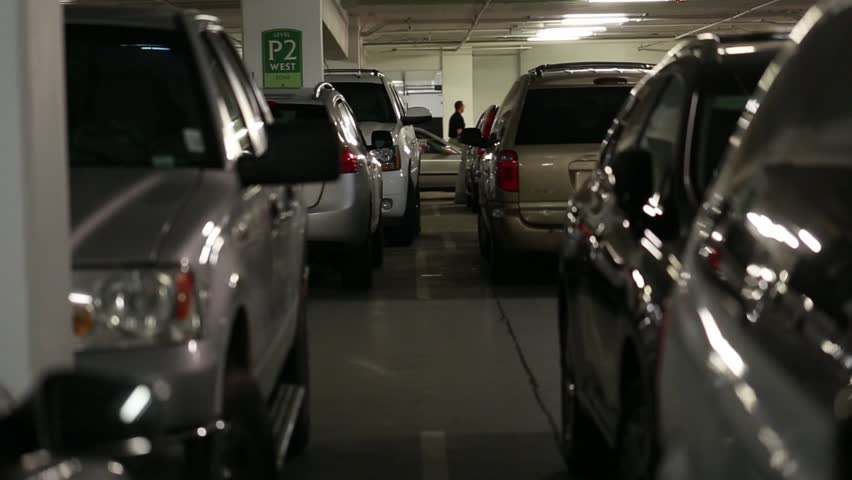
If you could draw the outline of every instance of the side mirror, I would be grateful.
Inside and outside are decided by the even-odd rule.
[[[484,139],[481,130],[477,128],[465,128],[462,132],[460,138],[461,143],[473,147],[488,148],[488,141]]]
[[[267,151],[262,157],[246,156],[238,161],[238,169],[243,185],[275,185],[320,182],[335,180],[339,175],[339,140],[335,131],[326,120],[307,120],[293,123],[267,125],[268,145]]]
[[[641,149],[625,150],[617,154],[610,164],[615,180],[614,190],[623,209],[630,212],[640,211],[647,201],[654,194],[653,175],[653,160],[650,152]]]
[[[383,130],[377,130],[372,132],[371,139],[371,149],[377,150],[378,149],[392,148],[394,144],[393,139],[391,132]]]
[[[427,108],[423,107],[411,107],[406,110],[405,115],[402,119],[403,125],[411,125],[420,124],[428,122],[432,119],[432,114]]]

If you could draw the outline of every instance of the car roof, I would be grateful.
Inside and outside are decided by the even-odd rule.
[[[120,26],[172,30],[177,29],[179,17],[185,17],[195,22],[202,28],[212,24],[217,26],[220,21],[216,17],[199,13],[193,10],[182,10],[178,8],[165,5],[144,7],[114,4],[100,5],[81,5],[69,4],[64,6],[65,23],[113,26]]]
[[[538,66],[530,70],[527,74],[531,80],[531,88],[550,86],[595,85],[600,81],[606,79],[610,80],[609,86],[615,85],[611,81],[620,81],[625,85],[636,83],[653,69],[653,65],[649,64],[626,62],[576,62],[572,63],[546,64]]]

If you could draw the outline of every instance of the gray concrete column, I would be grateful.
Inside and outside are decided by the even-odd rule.
[[[21,395],[46,368],[71,365],[73,345],[71,313],[68,301],[70,269],[65,96],[64,41],[61,5],[57,0],[3,0],[0,4],[0,146],[3,155],[0,164],[0,303],[3,312],[0,321],[0,382],[15,396]]]
[[[245,62],[258,85],[267,91],[307,87],[311,87],[323,80],[323,33],[322,0],[242,0],[243,31],[243,53]]]

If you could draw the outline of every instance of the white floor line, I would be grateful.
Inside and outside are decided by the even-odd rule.
[[[421,480],[449,480],[450,476],[447,456],[446,439],[446,434],[442,431],[423,431],[420,433],[421,447]]]
[[[428,285],[428,281],[421,274],[428,273],[425,250],[416,247],[417,249],[415,256],[416,294],[418,300],[429,300],[432,298],[430,289]]]
[[[455,252],[457,249],[455,243],[450,236],[449,232],[445,231],[442,235],[443,244],[447,252]]]

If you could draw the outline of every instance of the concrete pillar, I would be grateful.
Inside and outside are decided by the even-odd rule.
[[[323,80],[323,31],[322,2],[315,0],[242,0],[243,31],[243,50],[244,60],[256,82],[266,91],[308,87],[312,87]]]
[[[473,127],[472,122],[476,121],[476,114],[473,110],[474,106],[473,83],[473,67],[472,54],[470,50],[457,52],[442,52],[441,58],[443,78],[443,126],[444,138],[448,137],[448,122],[454,111],[454,103],[458,100],[464,101],[467,110],[464,114],[466,126]]]
[[[71,313],[67,298],[69,290],[70,264],[65,96],[64,41],[61,5],[55,0],[5,0],[0,3],[0,96],[0,145],[3,151],[0,166],[0,303],[3,307],[0,322],[0,382],[16,397],[22,395],[45,369],[72,365],[73,344]]]
[[[361,22],[359,17],[350,17],[349,22],[348,61],[358,68],[362,68],[362,49],[361,26]]]

